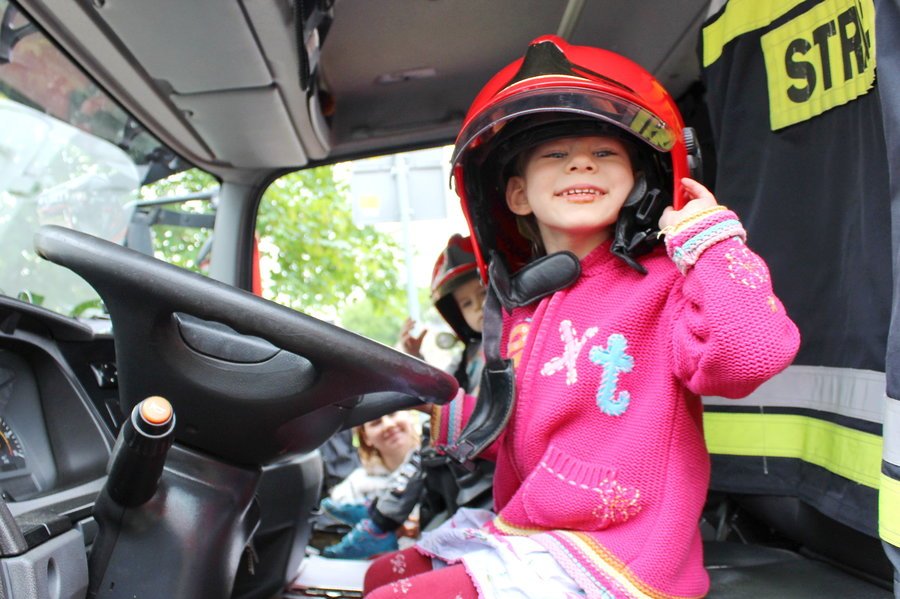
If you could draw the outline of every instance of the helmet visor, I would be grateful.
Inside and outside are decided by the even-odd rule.
[[[556,112],[574,114],[598,119],[619,127],[659,151],[668,152],[676,143],[676,132],[665,121],[641,106],[612,94],[573,86],[569,87],[555,87],[530,90],[515,94],[491,107],[469,123],[460,133],[452,159],[454,165],[464,151],[482,145],[499,133],[506,125],[517,117],[531,114]]]

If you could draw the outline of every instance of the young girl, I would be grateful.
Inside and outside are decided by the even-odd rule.
[[[328,497],[322,500],[320,508],[325,515],[354,527],[337,544],[326,548],[321,552],[324,557],[355,559],[395,550],[398,546],[397,538],[393,531],[403,524],[418,499],[410,501],[410,510],[403,514],[398,524],[390,530],[383,530],[373,520],[377,519],[375,507],[383,498],[388,498],[399,489],[405,490],[416,477],[419,459],[417,453],[421,444],[419,419],[413,411],[401,410],[381,417],[353,428],[359,441],[358,452],[362,466],[353,471],[347,478],[333,488]]]
[[[708,591],[699,526],[709,478],[709,461],[703,437],[701,394],[741,398],[788,365],[797,351],[800,336],[773,292],[766,265],[744,244],[745,233],[734,213],[717,204],[713,194],[687,176],[692,158],[675,103],[648,73],[623,57],[594,48],[572,46],[552,35],[533,41],[526,56],[495,75],[475,100],[458,139],[454,160],[456,184],[481,257],[504,261],[514,275],[491,265],[491,287],[503,305],[500,353],[515,367],[515,407],[504,430],[485,454],[497,457],[494,485],[495,513],[463,511],[413,548],[375,560],[366,577],[367,597],[631,597],[700,597]],[[550,280],[542,255],[571,252],[575,276],[549,290],[541,281]],[[684,201],[683,208],[665,207],[674,197]],[[666,243],[657,245],[657,223]],[[486,351],[491,323],[486,315]]]

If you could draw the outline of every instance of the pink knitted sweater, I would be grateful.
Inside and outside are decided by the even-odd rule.
[[[743,243],[744,231],[732,211],[718,211],[666,241],[669,257],[662,248],[640,259],[650,274],[640,275],[610,253],[607,242],[582,260],[582,277],[573,285],[533,305],[504,315],[502,347],[516,366],[517,406],[506,430],[488,452],[498,460],[494,481],[496,517],[489,529],[497,535],[528,535],[546,547],[589,597],[702,597],[709,589],[698,525],[708,486],[709,462],[703,436],[701,394],[741,398],[790,364],[799,346],[799,332],[772,291],[767,266]],[[463,421],[443,418],[438,442],[457,435]],[[474,409],[474,398],[465,397],[464,418]]]

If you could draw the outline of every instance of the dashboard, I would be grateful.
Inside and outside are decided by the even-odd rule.
[[[28,498],[49,487],[55,477],[52,456],[39,408],[40,404],[33,375],[22,358],[7,350],[0,350],[0,495],[7,502]]]
[[[119,404],[119,386],[114,338],[77,321],[12,298],[0,296],[0,498],[0,523],[8,533],[10,514],[23,539],[6,548],[0,533],[0,553],[9,563],[16,562],[23,577],[13,580],[20,590],[51,585],[76,591],[70,595],[51,590],[48,596],[79,596],[89,581],[85,547],[95,547],[103,530],[97,515],[97,503],[107,481],[107,467],[116,436],[124,419]],[[168,491],[157,496],[153,507],[140,512],[140,519],[159,522],[146,537],[131,530],[120,533],[128,537],[119,553],[126,582],[134,573],[133,565],[158,559],[158,542],[169,548],[183,540],[186,545],[170,553],[178,558],[178,574],[160,584],[163,597],[194,583],[205,590],[209,580],[192,572],[216,570],[208,565],[180,568],[186,563],[216,563],[235,599],[270,596],[283,586],[287,573],[294,573],[301,562],[310,532],[308,517],[319,499],[323,469],[318,451],[282,458],[261,468],[244,468],[220,462],[176,444],[169,452],[163,477]],[[244,566],[242,549],[252,531],[254,550],[266,558]],[[165,537],[176,521],[180,529],[178,537]],[[221,549],[225,536],[234,546],[230,550]],[[221,535],[207,533],[219,521]],[[222,554],[229,556],[228,568],[221,569]],[[9,581],[0,569],[0,588]],[[192,530],[190,524],[203,521],[205,526]],[[190,590],[179,596],[199,596]],[[229,579],[229,567],[238,572]]]
[[[56,492],[103,477],[117,421],[115,407],[106,405],[115,402],[116,389],[97,374],[99,363],[107,370],[114,361],[114,350],[111,337],[95,334],[81,323],[17,300],[0,297],[0,496],[12,508],[18,503],[52,495]]]

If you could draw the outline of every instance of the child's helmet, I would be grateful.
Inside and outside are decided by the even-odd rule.
[[[467,324],[459,307],[452,294],[457,289],[466,282],[478,278],[477,266],[470,236],[464,237],[455,233],[449,240],[446,246],[437,259],[433,269],[431,290],[433,303],[440,314],[451,327],[460,339],[467,343],[472,340],[481,338],[481,334],[475,331]]]
[[[517,222],[505,204],[505,183],[517,155],[528,148],[561,136],[592,134],[621,137],[634,152],[643,177],[636,177],[635,190],[621,209],[612,251],[639,270],[643,270],[632,258],[648,251],[656,241],[655,229],[664,205],[681,196],[680,178],[690,175],[690,166],[699,169],[699,152],[694,149],[693,132],[684,128],[682,118],[673,98],[649,72],[621,55],[594,47],[570,45],[557,36],[547,35],[532,41],[525,56],[504,68],[486,84],[471,105],[457,140],[452,160],[456,189],[475,241],[474,251],[484,277],[490,250],[500,252],[514,272],[534,257],[530,244],[517,230]]]

